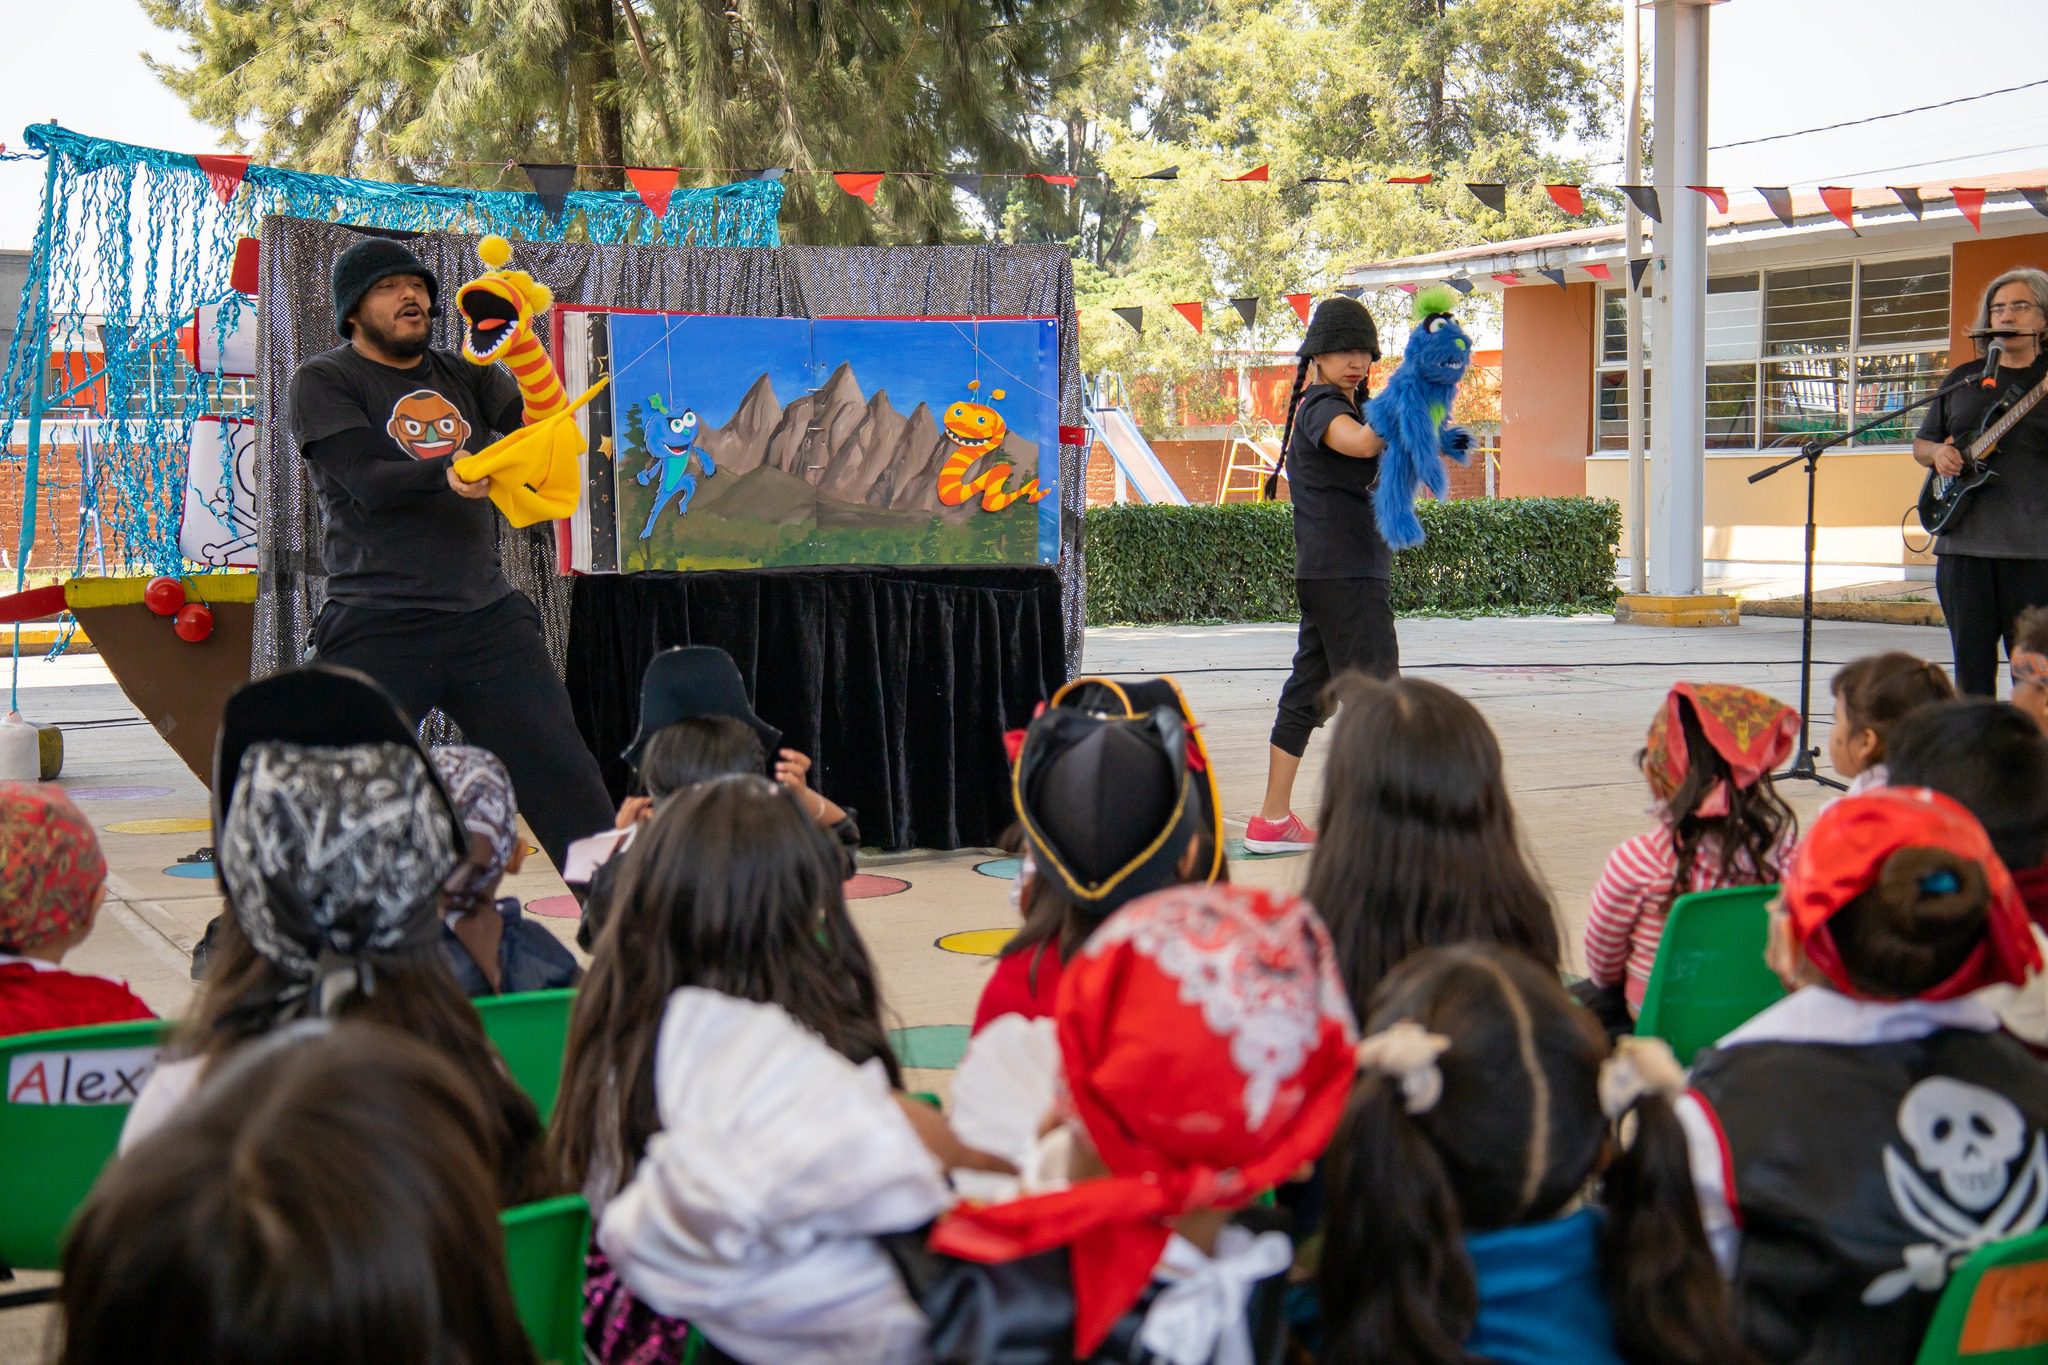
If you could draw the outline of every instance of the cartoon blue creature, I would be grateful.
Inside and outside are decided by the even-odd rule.
[[[1414,505],[1419,490],[1426,489],[1440,499],[1449,491],[1445,457],[1463,465],[1468,461],[1471,433],[1447,421],[1458,388],[1472,357],[1469,339],[1449,313],[1459,296],[1447,286],[1435,286],[1414,295],[1414,324],[1401,362],[1381,394],[1368,401],[1367,420],[1386,443],[1374,495],[1374,509],[1382,536],[1396,551],[1421,544],[1426,537]]]
[[[697,480],[690,472],[692,457],[701,463],[706,478],[716,475],[716,468],[708,452],[696,446],[700,422],[698,414],[690,408],[671,415],[659,395],[648,399],[648,406],[664,420],[654,425],[654,462],[637,474],[637,481],[643,488],[659,477],[659,485],[654,504],[639,539],[651,538],[656,521],[669,501],[677,498],[676,516],[686,515],[697,486]]]

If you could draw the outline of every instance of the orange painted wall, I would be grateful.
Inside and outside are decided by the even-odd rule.
[[[1951,364],[1958,364],[1978,353],[1966,332],[1976,324],[1981,295],[1991,280],[2008,269],[2024,266],[2048,269],[2048,231],[2007,237],[1961,239],[1953,244],[1951,263]]]
[[[1501,367],[1502,446],[1499,491],[1503,496],[1554,496],[1586,493],[1586,458],[1592,446],[1594,330],[1598,292],[1594,284],[1577,282],[1561,290],[1549,285],[1509,288],[1504,295],[1504,353],[1510,362]]]

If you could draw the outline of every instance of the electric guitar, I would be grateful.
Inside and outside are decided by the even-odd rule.
[[[1917,500],[1917,515],[1925,531],[1940,536],[1959,518],[1971,495],[2000,476],[1987,462],[2002,437],[2048,395],[2048,377],[2044,377],[1979,436],[1963,454],[1963,470],[1951,478],[1930,467]]]

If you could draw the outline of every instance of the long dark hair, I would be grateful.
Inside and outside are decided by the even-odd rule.
[[[1711,839],[1716,856],[1718,880],[1724,884],[1767,884],[1781,879],[1780,850],[1796,836],[1797,817],[1776,792],[1768,772],[1746,788],[1738,788],[1731,768],[1707,738],[1690,698],[1680,695],[1677,705],[1689,759],[1685,776],[1663,807],[1672,829],[1676,867],[1668,900],[1674,900],[1689,889],[1699,856]],[[1725,787],[1727,810],[1723,815],[1705,815],[1698,809],[1718,784]],[[1639,752],[1638,767],[1646,755]]]
[[[1668,1099],[1648,1094],[1633,1105],[1634,1136],[1624,1148],[1601,1108],[1598,1082],[1608,1043],[1594,1018],[1571,1001],[1554,971],[1494,944],[1419,951],[1384,980],[1366,1017],[1368,1035],[1405,1020],[1450,1041],[1437,1063],[1443,1089],[1433,1106],[1411,1115],[1400,1080],[1371,1072],[1361,1074],[1326,1160],[1329,1200],[1320,1278],[1326,1365],[1475,1365],[1465,1346],[1478,1316],[1479,1288],[1463,1235],[1557,1218],[1598,1175],[1607,1212],[1600,1254],[1618,1348],[1638,1365],[1721,1365],[1750,1359],[1730,1321],[1727,1291],[1706,1244],[1691,1179],[1684,1132]]]
[[[535,1104],[511,1078],[469,999],[461,992],[436,944],[370,957],[371,989],[351,991],[335,1006],[334,1018],[384,1025],[424,1041],[448,1057],[471,1082],[491,1124],[499,1160],[499,1202],[508,1207],[536,1197],[546,1186],[537,1162],[543,1131]],[[229,1054],[278,1027],[277,1001],[294,983],[256,951],[235,916],[223,916],[202,991],[187,1021],[179,1026],[171,1041],[172,1054],[203,1058],[206,1071],[216,1069]]]
[[[1362,1011],[1381,979],[1408,955],[1424,947],[1463,942],[1502,942],[1554,971],[1562,960],[1554,907],[1520,849],[1497,740],[1475,707],[1440,684],[1404,678],[1384,682],[1350,674],[1332,690],[1343,704],[1330,749],[1317,842],[1303,892],[1330,928],[1354,1008]]]
[[[1265,484],[1265,495],[1269,500],[1276,495],[1278,480],[1285,465],[1289,449],[1296,416],[1306,388],[1306,375],[1314,357],[1304,355],[1298,362],[1288,401],[1287,413],[1279,446],[1279,454],[1274,467]],[[1362,409],[1364,401],[1369,396],[1370,370],[1356,393],[1350,395],[1354,405]],[[1372,360],[1377,361],[1379,357],[1375,350]]]
[[[618,889],[572,1013],[560,1097],[549,1135],[550,1167],[565,1187],[584,1188],[594,1175],[623,1184],[660,1123],[655,1099],[655,1047],[667,999],[679,987],[696,986],[781,1007],[856,1065],[878,1058],[898,1086],[901,1073],[888,1041],[872,961],[846,909],[838,851],[787,789],[759,776],[718,779],[679,794],[660,809],[625,854]]]
[[[514,1311],[492,1178],[494,1129],[467,1079],[437,1050],[395,1030],[350,1022],[303,1037],[282,1033],[227,1062],[172,1124],[152,1134],[101,1176],[66,1239],[62,1267],[62,1365],[120,1365],[142,1359],[172,1365],[248,1365],[271,1361],[377,1361],[400,1365],[531,1365],[536,1357]]]

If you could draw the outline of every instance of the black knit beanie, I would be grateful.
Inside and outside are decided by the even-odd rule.
[[[332,290],[335,324],[338,334],[345,339],[351,336],[352,326],[346,319],[362,297],[375,283],[389,276],[403,274],[417,275],[425,280],[429,299],[429,316],[439,316],[437,279],[421,260],[403,245],[387,238],[372,237],[352,245],[337,258],[333,269]]]
[[[1341,295],[1324,300],[1315,310],[1297,355],[1304,358],[1346,351],[1364,351],[1376,359],[1381,355],[1375,325],[1369,311],[1358,301]]]

